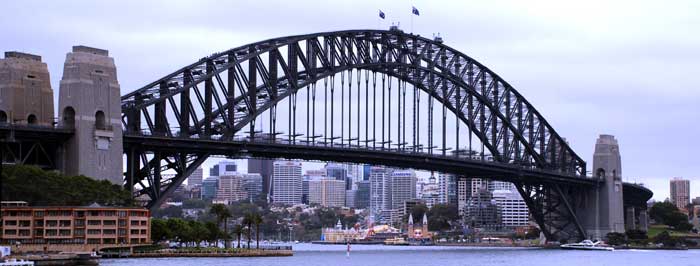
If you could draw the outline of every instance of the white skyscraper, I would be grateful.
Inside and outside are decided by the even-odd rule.
[[[370,199],[370,215],[375,218],[378,222],[383,211],[389,210],[392,208],[391,199],[391,186],[390,169],[380,166],[372,166],[370,170],[370,194],[369,192]]]
[[[275,161],[273,164],[273,189],[274,193],[272,202],[293,205],[302,203],[302,167],[301,162],[291,161]]]
[[[457,204],[457,182],[455,176],[450,174],[444,174],[440,173],[438,176],[438,203],[443,204]]]

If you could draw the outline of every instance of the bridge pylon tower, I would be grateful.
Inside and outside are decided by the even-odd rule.
[[[122,156],[123,156],[120,95],[120,88],[113,58],[109,57],[108,51],[100,49],[82,46],[74,46],[71,52],[67,54],[62,79],[60,83],[59,102],[59,117],[61,125],[68,128],[74,128],[74,136],[67,141],[65,146],[66,150],[62,168],[66,174],[73,175],[80,174],[102,180],[108,180],[116,184],[123,184]]]

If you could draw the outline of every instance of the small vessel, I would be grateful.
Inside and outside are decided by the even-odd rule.
[[[600,241],[594,242],[590,240],[582,240],[584,241],[578,243],[564,244],[563,244],[559,246],[563,249],[585,250],[611,251],[614,251],[614,248],[605,244],[601,243]]]
[[[386,239],[384,242],[385,245],[409,245],[409,243],[403,238],[399,237],[395,237],[395,238]]]

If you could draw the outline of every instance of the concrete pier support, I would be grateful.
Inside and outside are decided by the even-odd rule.
[[[75,134],[67,143],[66,147],[65,170],[66,174],[73,175],[80,174],[98,179],[108,180],[116,184],[123,184],[122,147],[122,137],[120,91],[114,60],[108,56],[108,51],[84,46],[74,46],[71,52],[67,54],[63,75],[60,85],[59,106],[60,122],[64,127],[75,127]]]
[[[637,229],[644,231],[648,231],[648,215],[647,210],[641,210],[639,211],[638,224]]]

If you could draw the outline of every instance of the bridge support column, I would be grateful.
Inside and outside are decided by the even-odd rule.
[[[122,139],[120,88],[117,80],[114,60],[108,56],[108,51],[99,49],[81,46],[74,46],[72,52],[68,53],[65,61],[63,78],[60,83],[59,110],[63,122],[69,121],[74,124],[75,132],[73,137],[66,143],[65,166],[65,173],[71,175],[83,175],[121,185],[123,181],[122,150],[123,150]]]
[[[600,135],[596,142],[593,163],[593,168],[594,178],[600,179],[602,182],[588,191],[585,196],[585,200],[580,204],[576,213],[583,225],[589,238],[594,239],[602,239],[607,233],[614,232],[624,233],[625,229],[623,193],[621,174],[621,159],[619,151],[619,146],[616,139],[611,135]]]
[[[625,217],[626,215],[625,224],[625,229],[628,230],[632,230],[636,229],[637,223],[637,219],[635,207],[627,207],[626,210]]]
[[[644,231],[648,231],[648,217],[647,210],[639,210],[638,225],[637,229]]]

